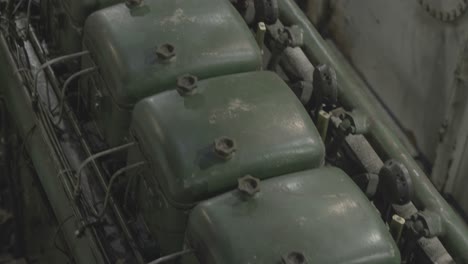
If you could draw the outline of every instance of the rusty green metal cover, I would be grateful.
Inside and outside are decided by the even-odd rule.
[[[282,80],[272,72],[253,72],[209,79],[199,82],[196,94],[183,97],[173,90],[142,100],[134,109],[132,129],[144,154],[150,160],[153,171],[151,176],[158,182],[168,199],[178,204],[190,204],[210,197],[235,187],[238,178],[248,174],[253,174],[260,178],[266,178],[320,166],[324,161],[324,147],[315,126],[299,101]],[[234,141],[237,149],[230,159],[224,159],[215,154],[214,145],[215,140],[226,136]]]
[[[161,245],[161,252],[167,254],[181,249],[183,242],[188,212],[197,202],[233,189],[237,184],[237,179],[247,174],[253,174],[260,178],[267,178],[288,173],[321,166],[324,161],[324,147],[317,131],[310,118],[299,101],[284,82],[272,72],[252,72],[207,79],[199,82],[195,94],[183,97],[175,91],[168,91],[145,99],[136,105],[133,115],[132,131],[138,142],[140,151],[133,150],[129,155],[129,163],[140,160],[143,155],[151,166],[139,176],[138,203],[148,227]],[[223,159],[214,152],[214,141],[222,137],[228,137],[235,141],[236,150],[230,159]]]
[[[123,4],[114,5],[94,13],[86,21],[84,32],[84,45],[91,53],[93,60],[97,65],[110,94],[117,105],[123,108],[130,108],[140,99],[174,87],[176,78],[182,74],[189,73],[196,75],[201,79],[214,76],[255,70],[261,67],[261,54],[253,36],[242,18],[230,3],[225,0],[161,0],[157,1],[144,1],[142,6],[130,8]],[[174,48],[175,57],[166,60],[158,56],[157,49],[168,43]]]
[[[350,178],[341,170],[334,168],[321,168],[266,180],[260,183],[260,192],[252,197],[247,197],[236,190],[201,203],[191,213],[187,230],[187,241],[195,250],[202,264],[282,263],[282,257],[294,252],[303,255],[307,262],[290,262],[294,263],[363,263],[381,264],[388,263],[400,264],[399,251],[377,211]]]

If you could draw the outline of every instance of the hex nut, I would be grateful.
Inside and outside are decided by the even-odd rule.
[[[214,143],[214,150],[217,155],[226,160],[230,159],[233,156],[237,149],[235,140],[232,139],[227,137],[223,137],[216,139]]]
[[[176,57],[175,47],[171,44],[167,43],[159,46],[156,50],[156,54],[159,59],[166,62]]]
[[[197,88],[198,78],[195,76],[187,74],[182,76],[177,79],[177,91],[178,91],[180,95],[184,96],[193,94],[196,88]]]
[[[286,255],[282,257],[283,264],[303,264],[307,263],[305,256],[301,252],[297,252],[293,251],[295,252],[291,252]]]
[[[238,179],[238,190],[250,196],[254,195],[260,191],[260,180],[257,178],[251,176],[251,175],[247,175],[243,177]]]

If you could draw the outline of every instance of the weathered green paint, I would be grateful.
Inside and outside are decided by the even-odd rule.
[[[60,172],[62,168],[55,153],[48,140],[42,124],[35,114],[27,88],[23,85],[24,81],[20,76],[17,68],[6,43],[4,36],[0,34],[0,62],[2,66],[0,68],[1,92],[5,99],[9,113],[14,121],[17,129],[24,141],[24,145],[30,156],[39,178],[58,222],[63,223],[62,230],[67,243],[76,262],[84,264],[93,263],[104,263],[103,257],[100,254],[96,245],[91,238],[91,234],[88,230],[83,237],[77,238],[74,233],[80,220],[76,218],[68,196],[62,183]]]
[[[380,108],[376,106],[377,102],[372,96],[363,81],[359,79],[346,61],[337,56],[320,35],[294,1],[290,0],[278,1],[280,9],[280,20],[287,25],[298,24],[304,31],[304,44],[303,49],[313,64],[324,63],[328,64],[336,70],[339,84],[340,100],[348,107],[362,110],[369,118],[371,122],[369,132],[366,136],[377,148],[379,154],[383,159],[393,158],[402,162],[408,169],[413,180],[415,191],[414,203],[420,209],[430,210],[441,217],[443,224],[443,233],[440,237],[442,241],[456,261],[463,263],[468,263],[468,228],[466,224],[438,192],[404,146],[400,142],[395,135],[386,125],[387,116]]]
[[[228,1],[222,0],[165,0],[161,1],[145,1],[143,6],[131,9],[124,4],[115,5],[92,14],[86,22],[84,34],[84,44],[90,52],[102,75],[111,95],[117,104],[123,107],[131,106],[143,97],[149,96],[173,87],[177,77],[185,73],[189,73],[197,76],[201,79],[225,74],[255,70],[261,66],[261,55],[254,38],[242,18]],[[176,57],[173,61],[165,62],[158,59],[156,53],[157,47],[167,43],[172,44],[175,48]]]
[[[177,233],[182,238],[186,219],[185,210],[195,203],[232,189],[237,185],[237,179],[245,175],[250,174],[262,179],[321,166],[324,161],[324,147],[319,134],[309,116],[300,102],[288,87],[276,74],[269,72],[252,72],[207,79],[199,82],[196,94],[184,97],[172,90],[145,99],[136,105],[133,116],[132,130],[138,142],[142,153],[147,158],[151,168],[144,175],[138,191],[146,220],[151,229],[161,233],[157,237],[162,237],[170,232]],[[236,140],[237,150],[231,159],[223,160],[213,152],[213,141],[224,136]],[[129,160],[137,159],[131,154]]]
[[[281,257],[293,251],[303,253],[309,263],[373,263],[387,263],[400,264],[399,251],[377,211],[345,172],[335,168],[322,168],[292,174],[265,180],[260,183],[260,192],[253,197],[248,197],[237,190],[216,197],[199,204],[191,213],[187,230],[187,241],[196,251],[201,263],[208,264],[269,263],[281,263]]]
[[[241,17],[229,2],[224,0],[162,0],[160,1],[144,1],[143,6],[130,9],[124,4],[115,5],[92,14],[85,23],[84,40],[85,49],[90,50],[94,61],[98,67],[104,83],[101,93],[112,104],[109,108],[102,106],[96,113],[97,122],[103,130],[107,127],[128,127],[128,123],[119,119],[126,110],[128,116],[135,102],[143,98],[174,87],[178,76],[189,73],[195,75],[200,79],[234,73],[252,71],[260,68],[262,64],[261,54],[254,37]],[[174,45],[176,57],[169,61],[160,60],[156,53],[157,48],[166,43]],[[115,130],[104,133],[105,137],[122,139],[126,131]],[[111,145],[121,143],[113,141]]]

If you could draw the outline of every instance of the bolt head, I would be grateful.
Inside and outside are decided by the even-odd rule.
[[[282,257],[283,264],[303,264],[307,263],[306,260],[305,256],[300,252],[291,252],[286,255]]]
[[[159,59],[163,61],[168,61],[175,57],[176,55],[175,51],[175,47],[171,44],[165,43],[167,44],[160,45],[156,50],[156,54]]]
[[[227,137],[222,137],[217,139],[216,139],[214,143],[214,149],[216,154],[226,160],[232,158],[232,157],[236,151],[236,144],[235,140],[232,139]]]
[[[178,91],[180,95],[184,96],[193,94],[195,90],[197,87],[198,79],[196,76],[190,75],[183,75],[177,79],[177,91]]]
[[[238,190],[251,196],[252,196],[258,192],[260,191],[260,180],[257,178],[251,176],[251,175],[247,175],[243,177],[238,179]]]

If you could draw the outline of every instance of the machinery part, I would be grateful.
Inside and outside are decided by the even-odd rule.
[[[379,157],[366,138],[362,135],[348,135],[346,138],[346,143],[352,155],[356,157],[355,162],[359,162],[362,166],[366,172],[378,175],[383,165],[382,161]]]
[[[317,127],[323,141],[326,142],[328,131],[329,123],[331,116],[331,114],[322,110],[320,112],[319,110],[317,121]]]
[[[468,5],[468,0],[417,0],[424,10],[428,13],[433,17],[441,21],[446,22],[450,22],[454,21],[460,17],[466,12]]]
[[[399,251],[385,224],[381,220],[378,212],[346,173],[336,168],[324,167],[317,169],[298,172],[262,180],[261,190],[256,199],[247,199],[236,190],[221,194],[198,204],[191,212],[186,233],[187,246],[194,249],[200,262],[204,264],[282,263],[281,257],[284,253],[286,261],[300,261],[287,263],[340,263],[344,261],[350,263],[400,263]],[[269,237],[260,243],[252,243],[246,248],[244,234],[254,237]],[[346,246],[346,250],[335,250],[341,245]],[[287,254],[295,252],[289,259]],[[284,223],[294,223],[285,227]],[[346,219],[346,225],[342,225],[344,219]],[[272,252],[272,248],[278,248]]]
[[[327,151],[327,158],[330,160],[335,160],[338,156],[340,147],[343,147],[347,136],[351,134],[355,131],[351,118],[344,118],[347,116],[343,113],[338,116],[333,116],[337,113],[332,113],[330,120],[332,123],[332,128],[331,132],[333,135],[330,141],[326,142]]]
[[[236,141],[230,138],[226,137],[222,137],[217,139],[214,141],[214,150],[217,155],[226,160],[227,160],[231,159],[234,154],[237,150]]]
[[[468,228],[465,222],[450,206],[434,187],[408,151],[397,138],[393,132],[384,124],[391,121],[383,110],[373,100],[371,95],[364,82],[360,80],[347,61],[338,56],[312,25],[306,16],[293,0],[279,1],[280,19],[286,25],[299,25],[304,31],[304,40],[303,50],[314,65],[329,64],[336,70],[339,81],[340,100],[345,106],[362,110],[369,118],[371,122],[367,135],[381,157],[389,157],[397,159],[407,167],[414,184],[414,204],[420,208],[425,208],[438,213],[441,217],[443,225],[443,233],[440,237],[449,252],[454,258],[468,263]]]
[[[300,81],[290,85],[290,86],[293,91],[297,94],[303,104],[307,104],[311,100],[313,91],[313,87],[312,82],[306,81]]]
[[[37,119],[37,115],[30,103],[30,99],[26,95],[30,93],[24,85],[25,81],[18,72],[14,58],[13,58],[3,34],[0,34],[0,59],[4,66],[0,71],[0,78],[4,84],[2,91],[6,99],[7,106],[13,117],[15,117],[21,137],[25,140],[25,148],[29,150],[30,155],[42,185],[49,198],[55,214],[59,222],[61,222],[73,215],[73,220],[79,222],[83,214],[73,205],[69,204],[68,199],[73,196],[71,187],[63,177],[51,177],[51,175],[59,175],[62,167],[60,160],[47,136],[44,127]],[[74,228],[72,221],[68,221],[61,229],[65,237],[75,259],[79,263],[105,263],[104,256],[99,250],[99,245],[96,240],[89,236],[84,239],[76,240],[74,237]]]
[[[277,23],[268,27],[268,31],[273,41],[271,49],[272,56],[271,57],[267,67],[270,70],[274,70],[280,61],[281,56],[286,48],[291,47],[298,47],[303,45],[303,35],[302,30],[298,27],[294,25],[287,27],[283,26],[279,23]]]
[[[417,234],[423,236],[427,238],[432,238],[437,236],[442,233],[442,225],[439,216],[429,211],[425,210],[426,211],[420,211],[410,217],[411,221],[409,224],[411,229]]]
[[[82,61],[82,68],[97,66],[100,70],[90,82],[82,82],[83,100],[89,105],[88,109],[100,132],[110,147],[124,144],[130,124],[132,111],[136,103],[142,99],[162,92],[176,88],[177,78],[184,74],[190,74],[202,79],[236,73],[254,71],[262,68],[262,54],[251,31],[230,1],[206,0],[177,0],[162,0],[160,1],[145,1],[145,5],[135,10],[138,15],[132,14],[124,4],[116,4],[93,13],[86,21],[83,33],[83,46],[92,53]],[[163,47],[164,51],[162,57],[171,57],[175,51],[177,56],[163,63],[156,53],[157,47]],[[98,90],[105,96],[99,110],[93,109],[99,99],[94,96]],[[204,19],[212,16],[216,14],[216,19]],[[163,44],[171,44],[174,48],[167,46]]]
[[[75,175],[76,180],[77,180],[75,185],[74,192],[75,200],[80,195],[81,181],[82,177],[82,172],[83,170],[88,164],[101,157],[113,154],[127,149],[134,146],[137,143],[133,142],[131,142],[126,144],[108,149],[94,154],[90,156],[84,161],[82,162]]]
[[[243,177],[238,179],[238,190],[241,192],[246,194],[250,196],[253,196],[260,191],[260,180],[257,178],[251,176],[251,175],[247,175]]]
[[[160,46],[156,49],[156,54],[160,60],[164,62],[168,62],[176,57],[175,47],[171,44],[167,43]]]
[[[190,75],[183,75],[177,79],[177,90],[181,96],[184,96],[193,95],[197,87],[198,79],[196,76]]]
[[[405,222],[406,222],[404,218],[396,214],[395,213],[392,217],[392,219],[389,228],[392,235],[397,244],[398,244],[401,238],[403,230],[405,226]]]
[[[345,118],[351,121],[351,125],[353,128],[352,134],[357,135],[362,134],[366,134],[368,130],[370,125],[368,117],[364,114],[358,110],[354,110],[354,111],[345,113]]]
[[[268,25],[274,24],[277,20],[279,15],[278,4],[278,0],[254,0],[255,12],[255,17],[257,22],[263,22],[267,24]]]
[[[76,53],[62,56],[58,57],[46,62],[47,63],[42,64],[36,72],[34,76],[34,87],[32,93],[33,91],[33,98],[38,96],[37,85],[39,77],[39,74],[43,72],[44,70],[52,65],[66,60],[75,59],[86,55],[89,54],[89,51],[83,51]]]
[[[264,22],[260,22],[257,24],[256,33],[256,40],[263,55],[264,52],[264,48],[265,36],[267,30],[266,26]]]
[[[120,169],[113,174],[109,181],[108,188],[107,186],[106,194],[104,202],[103,207],[100,213],[98,213],[98,219],[101,219],[104,215],[105,211],[107,208],[109,202],[109,198],[110,198],[113,185],[116,179],[125,173],[136,168],[138,168],[144,165],[146,165],[146,162],[139,162],[132,164]]]
[[[191,249],[185,249],[185,250],[171,254],[167,256],[165,256],[150,262],[147,264],[156,264],[165,263],[172,260],[179,258],[182,256],[193,253],[193,250]]]
[[[393,160],[388,160],[381,169],[379,173],[380,180],[379,183],[379,189],[383,194],[385,200],[393,204],[394,203],[401,205],[408,203],[412,200],[414,191],[412,181],[407,168],[400,162]]]
[[[299,252],[291,252],[286,255],[282,257],[283,264],[306,264],[307,262],[305,257],[304,254],[303,254]]]
[[[355,182],[367,196],[370,199],[374,197],[377,191],[378,186],[379,182],[379,176],[375,174],[369,173],[364,173],[366,174],[361,174],[354,177],[352,178]]]
[[[313,84],[315,95],[315,112],[317,116],[319,112],[322,109],[322,105],[335,105],[338,100],[338,87],[337,78],[335,70],[331,67],[325,64],[321,64],[316,67],[314,71],[313,78]]]
[[[98,68],[94,67],[92,67],[77,72],[69,77],[65,82],[61,91],[60,97],[59,100],[59,108],[58,121],[54,123],[57,125],[61,123],[63,115],[64,103],[66,93],[71,82],[80,77],[95,71]]]
[[[148,228],[160,242],[162,254],[170,253],[181,249],[189,210],[198,203],[228,190],[237,188],[239,176],[252,175],[262,180],[279,175],[323,166],[325,150],[317,130],[303,106],[280,77],[274,73],[267,71],[259,71],[199,80],[196,95],[181,99],[177,91],[169,91],[146,98],[137,104],[133,112],[132,133],[141,150],[128,154],[128,163],[146,159],[151,166],[143,171],[137,186],[136,203],[140,205],[143,219],[147,222]],[[282,107],[276,106],[279,99]]]

